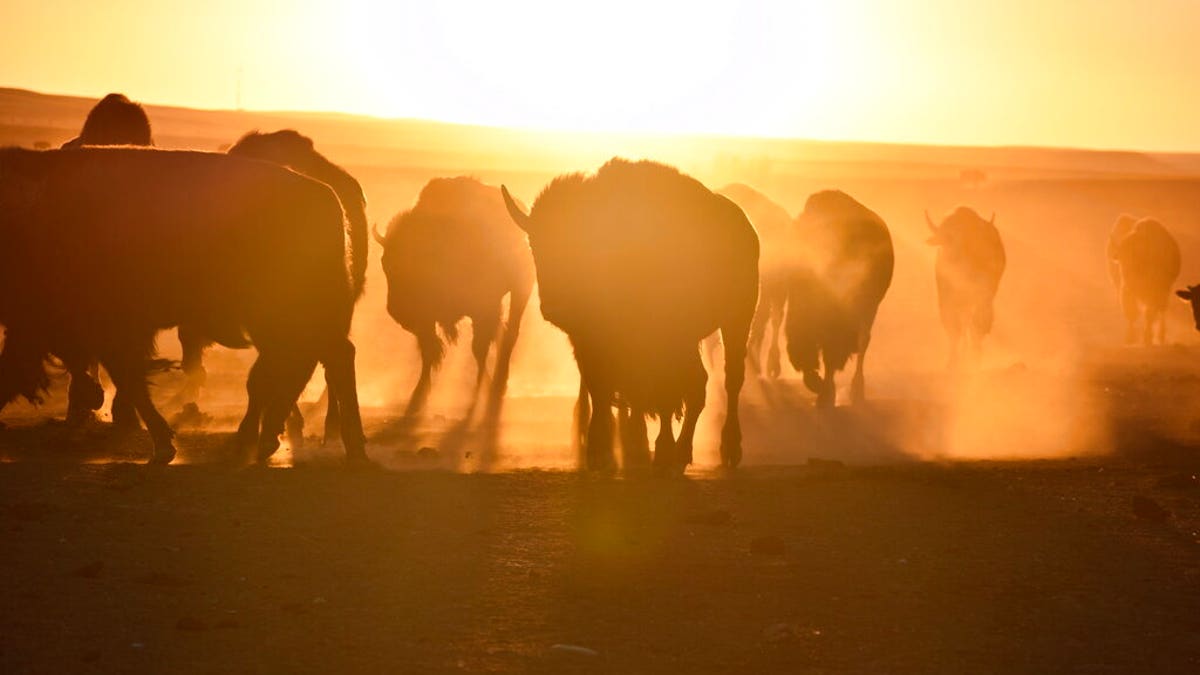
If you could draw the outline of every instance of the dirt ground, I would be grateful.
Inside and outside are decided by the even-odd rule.
[[[703,452],[685,479],[665,479],[635,471],[608,477],[564,469],[485,467],[470,462],[486,441],[470,431],[450,440],[455,424],[426,452],[398,430],[393,411],[368,410],[376,469],[346,469],[329,452],[285,458],[288,468],[250,466],[225,451],[225,433],[181,433],[179,465],[145,466],[146,440],[114,441],[104,426],[74,431],[21,410],[7,414],[0,436],[0,578],[0,672],[730,672],[1197,672],[1200,663],[1200,444],[1180,392],[1200,392],[1200,354],[1169,348],[1159,351],[1099,353],[1083,382],[1109,423],[1094,452],[1053,459],[983,460],[899,453],[914,446],[895,435],[911,424],[913,399],[881,399],[861,411],[839,407],[833,426],[804,436],[807,406],[780,411],[792,431],[747,424],[748,468],[722,475]],[[537,439],[566,433],[570,399],[511,400],[499,455],[537,448]],[[760,383],[749,383],[748,419],[768,419]],[[873,430],[845,446],[828,442],[852,428]],[[792,381],[775,392],[808,404]]]

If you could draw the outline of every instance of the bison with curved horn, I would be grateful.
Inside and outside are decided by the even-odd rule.
[[[494,343],[497,351],[489,402],[489,414],[497,414],[507,385],[511,357],[535,280],[534,264],[526,235],[509,218],[500,190],[468,177],[434,179],[424,186],[413,208],[396,215],[390,222],[385,235],[374,233],[383,250],[382,264],[388,283],[387,309],[392,318],[417,338],[422,364],[420,377],[408,403],[407,414],[414,415],[424,407],[430,389],[432,374],[441,364],[446,343],[457,340],[457,323],[464,317],[470,318],[472,326],[472,349],[477,365],[477,392],[484,382],[489,351]],[[502,315],[504,296],[510,297],[507,320]]]
[[[1181,271],[1181,258],[1180,249],[1175,239],[1159,221],[1149,218],[1144,218],[1135,222],[1130,231],[1109,247],[1110,260],[1116,263],[1119,270],[1121,304],[1126,322],[1126,343],[1133,343],[1136,339],[1136,325],[1139,318],[1143,318],[1143,345],[1154,344],[1156,325],[1158,344],[1165,344],[1165,310],[1170,291]]]
[[[802,374],[806,386],[817,395],[817,407],[833,407],[835,403],[835,374],[843,369],[851,356],[857,357],[851,388],[851,402],[860,403],[865,399],[863,364],[878,308],[890,285],[894,266],[893,244],[887,226],[879,216],[842,191],[830,190],[812,194],[794,223],[797,245],[795,267],[790,276],[786,325],[789,361]]]
[[[694,430],[705,401],[706,373],[699,354],[699,342],[719,328],[726,349],[725,378],[727,413],[721,440],[722,464],[736,467],[742,456],[738,401],[744,378],[746,343],[757,300],[759,243],[753,227],[735,204],[673,168],[653,162],[612,159],[593,175],[573,174],[558,177],[545,188],[527,213],[501,188],[511,217],[528,233],[535,262],[544,318],[564,331],[572,343],[581,377],[581,395],[577,411],[578,429],[586,428],[585,457],[589,469],[606,469],[613,465],[611,408],[618,407],[640,433],[630,433],[646,445],[646,415],[656,415],[661,423],[653,460],[661,468],[681,472],[692,460]],[[678,440],[673,435],[673,418],[684,417]]]
[[[347,264],[342,208],[327,186],[279,166],[211,153],[113,148],[83,148],[75,150],[38,152],[16,149],[0,150],[0,320],[38,337],[39,342],[86,357],[97,356],[147,425],[154,443],[154,462],[169,462],[175,454],[171,430],[149,399],[145,377],[156,331],[182,324],[194,326],[224,345],[244,346],[249,338],[260,352],[247,380],[250,410],[238,430],[239,441],[257,446],[260,459],[273,454],[288,414],[319,361],[326,364],[332,391],[343,411],[342,437],[350,460],[366,459],[354,375],[354,347],[347,337],[356,293]]]
[[[994,223],[995,216],[986,221],[970,208],[959,207],[943,219],[940,225],[935,224],[927,211],[924,216],[932,234],[927,243],[936,247],[935,276],[941,321],[950,341],[949,365],[952,370],[958,366],[960,347],[964,348],[970,361],[976,360],[983,338],[991,331],[994,315],[994,299],[1006,265],[1006,253],[999,233]]]
[[[69,422],[78,423],[92,418],[92,413],[103,405],[104,395],[94,360],[76,353],[62,345],[57,349],[39,343],[35,336],[24,334],[20,326],[7,326],[4,347],[0,355],[0,409],[20,395],[35,403],[41,402],[41,392],[49,387],[43,363],[51,353],[60,358],[70,375],[67,417]],[[88,145],[103,146],[122,145],[153,146],[150,122],[143,108],[120,93],[109,93],[89,111],[79,135],[63,144],[62,148],[76,148]],[[131,411],[119,398],[114,400],[114,415],[119,418],[122,411]]]
[[[788,252],[792,218],[784,208],[753,188],[743,184],[730,184],[716,191],[740,206],[758,233],[761,248],[760,265],[760,286],[758,306],[751,327],[747,351],[748,362],[754,371],[766,373],[769,378],[777,378],[782,373],[779,339],[787,298]],[[769,342],[766,356],[761,355],[765,338]]]

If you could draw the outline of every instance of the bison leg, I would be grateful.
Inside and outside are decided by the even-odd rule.
[[[519,335],[522,318],[528,304],[532,290],[532,284],[513,290],[510,296],[510,307],[502,338],[497,350],[497,357],[489,404],[489,414],[493,416],[498,414],[503,397],[506,393],[512,355]]]
[[[619,413],[619,424],[622,452],[622,465],[626,468],[633,466],[644,466],[650,464],[650,452],[644,411],[626,406],[622,406]]]
[[[180,397],[183,402],[195,402],[199,397],[200,392],[207,380],[207,372],[203,365],[203,353],[209,342],[208,338],[202,335],[194,329],[186,325],[181,325],[178,329],[178,335],[181,347],[182,355],[181,365],[186,377],[186,383]]]
[[[663,408],[658,411],[660,429],[655,441],[654,457],[653,461],[655,468],[664,471],[673,472],[687,465],[679,461],[677,454],[677,445],[674,437],[673,422],[674,410],[667,408]]]
[[[771,304],[769,298],[760,295],[760,302],[751,324],[747,347],[747,363],[751,373],[756,374],[762,372],[763,368],[760,362],[763,342],[766,335],[767,327],[771,319]]]
[[[721,331],[725,349],[725,387],[727,403],[726,417],[722,433],[720,452],[723,466],[735,467],[741,462],[742,454],[739,406],[740,392],[744,382],[746,345],[749,328],[749,316],[746,321],[738,321],[722,326]]]
[[[166,464],[174,459],[176,452],[172,442],[174,434],[169,425],[152,403],[148,390],[145,357],[143,353],[122,353],[109,354],[102,361],[114,383],[118,393],[144,421],[152,439],[154,448],[151,462],[157,464]]]
[[[259,359],[265,365],[263,369],[267,378],[262,405],[262,426],[257,445],[257,458],[259,462],[264,462],[270,458],[278,448],[280,435],[284,432],[286,421],[316,366],[316,359],[295,355],[273,355],[269,358],[264,353]]]
[[[1126,324],[1126,331],[1125,340],[1126,344],[1133,344],[1136,340],[1136,322],[1140,313],[1140,309],[1138,301],[1133,291],[1126,284],[1121,291],[1121,304]]]
[[[499,307],[496,307],[494,314],[492,311],[472,317],[472,351],[477,367],[476,390],[477,397],[487,374],[487,361],[491,345],[495,342],[499,329]]]
[[[441,362],[442,346],[434,328],[431,324],[427,329],[423,329],[416,334],[422,362],[420,377],[411,395],[406,410],[406,416],[412,416],[417,414],[423,409],[428,397],[433,369]]]
[[[860,331],[855,360],[855,371],[852,379],[851,388],[851,403],[854,405],[862,405],[865,401],[865,385],[864,368],[865,354],[869,345],[871,336],[869,328]]]
[[[326,388],[325,392],[326,406],[327,410],[324,425],[322,444],[326,445],[335,438],[340,437],[342,428],[341,423],[341,415],[340,406],[336,397],[330,394],[331,388],[327,364],[326,366]]]
[[[103,388],[93,373],[93,369],[98,370],[98,366],[85,354],[73,350],[60,355],[70,375],[70,382],[68,394],[68,403],[67,422],[77,424],[94,419],[94,411],[103,406],[105,396]]]
[[[766,368],[768,378],[777,379],[782,374],[781,361],[781,351],[779,345],[779,336],[784,313],[784,301],[778,300],[770,303],[769,332],[770,340]]]
[[[691,464],[693,459],[694,436],[699,417],[705,406],[706,398],[707,373],[697,360],[684,397],[684,420],[680,431],[676,450],[681,467]],[[738,460],[740,461],[740,443],[739,448]]]
[[[587,436],[585,448],[586,466],[589,470],[611,470],[614,464],[613,445],[613,417],[611,412],[612,392],[606,388],[595,386],[590,378],[588,393],[591,399],[591,413],[587,428]]]
[[[573,413],[572,445],[582,465],[586,462],[587,433],[590,428],[591,411],[590,398],[586,384],[581,374],[580,384],[576,402]]]
[[[269,358],[263,355],[261,351],[249,371],[246,384],[247,394],[247,409],[235,435],[235,442],[239,450],[249,451],[257,446],[260,433],[264,403],[269,395],[270,379],[270,371]]]
[[[340,431],[348,462],[366,462],[365,437],[357,393],[355,365],[355,348],[348,338],[341,338],[331,348],[323,361],[325,365],[330,399],[335,400],[340,411]]]

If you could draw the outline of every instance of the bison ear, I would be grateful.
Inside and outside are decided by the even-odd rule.
[[[505,205],[512,220],[525,232],[529,233],[531,224],[530,217],[518,206],[505,186],[501,185],[501,190]]]
[[[1176,295],[1184,301],[1187,302],[1191,302],[1193,298],[1192,290],[1188,289],[1182,290],[1176,290]]]

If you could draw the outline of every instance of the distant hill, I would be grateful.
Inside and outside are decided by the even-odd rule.
[[[964,169],[981,171],[986,179],[1182,177],[1200,175],[1200,155],[1023,147],[964,147],[689,135],[665,136],[622,134],[550,132],[462,125],[410,119],[386,119],[340,113],[204,110],[147,104],[157,143],[161,146],[217,150],[251,129],[295,128],[317,140],[324,152],[342,163],[357,166],[409,166],[438,171],[513,170],[541,173],[591,169],[613,155],[657,158],[722,181],[727,174],[745,181],[759,174],[774,181],[787,178],[922,179],[956,180]],[[74,136],[95,99],[45,94],[20,89],[0,88],[0,144],[32,145],[40,141],[55,146]]]

